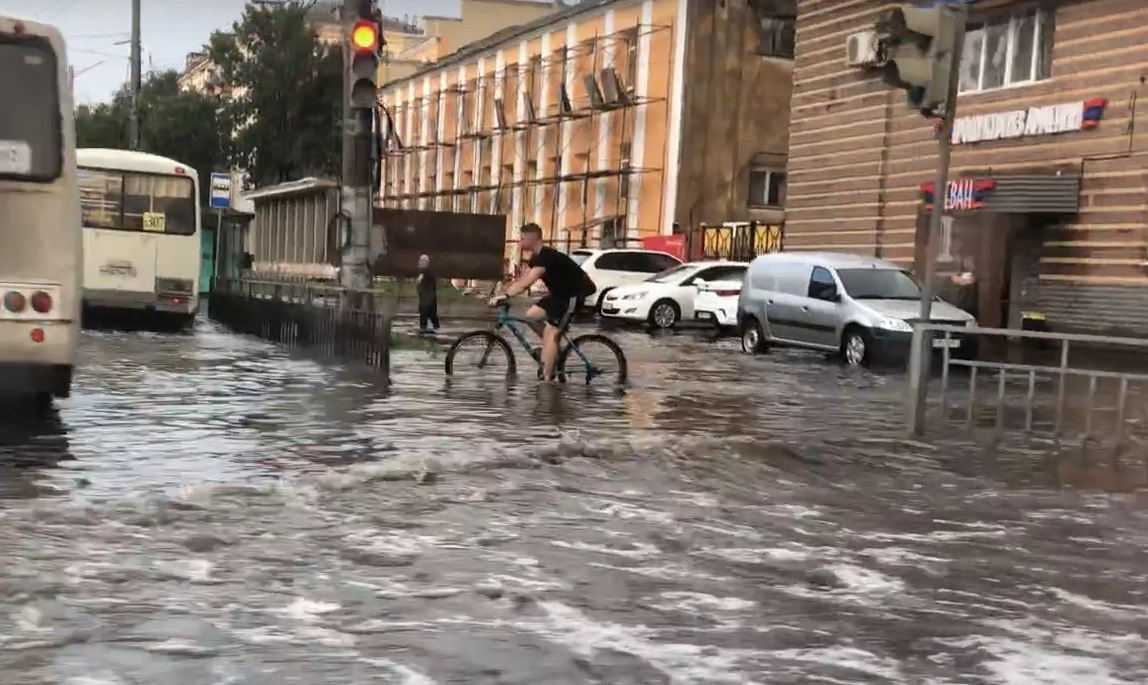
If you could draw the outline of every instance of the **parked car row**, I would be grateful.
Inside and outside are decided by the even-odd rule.
[[[667,253],[638,250],[580,250],[572,253],[600,287],[593,303],[602,319],[640,323],[667,330],[685,321],[702,322],[719,327],[734,328],[740,333],[743,352],[760,353],[774,346],[790,346],[838,354],[850,365],[867,365],[874,362],[902,363],[908,355],[922,288],[910,273],[891,262],[848,254],[791,252],[762,255],[749,262],[711,261],[684,263]],[[976,327],[974,316],[938,298],[933,307],[932,322],[953,326]],[[935,347],[948,346],[952,355],[972,359],[978,352],[975,336],[958,335],[933,341]]]

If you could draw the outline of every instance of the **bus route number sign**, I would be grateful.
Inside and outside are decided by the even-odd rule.
[[[143,214],[143,230],[149,232],[154,232],[161,233],[165,232],[165,226],[166,218],[164,213],[158,213],[148,212]]]

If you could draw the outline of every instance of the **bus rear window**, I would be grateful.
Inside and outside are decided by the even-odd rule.
[[[48,40],[38,37],[0,34],[0,91],[3,95],[0,104],[0,178],[41,182],[55,181],[62,173],[62,131],[57,58]]]
[[[194,235],[196,227],[196,206],[193,180],[188,177],[136,174],[94,169],[79,169],[77,176],[81,199],[83,227],[161,233],[171,235]]]

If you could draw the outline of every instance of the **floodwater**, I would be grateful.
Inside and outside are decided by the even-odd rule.
[[[1107,685],[1148,682],[1148,517],[1136,496],[1044,487],[979,473],[966,455],[901,441],[901,378],[838,367],[805,353],[739,356],[734,344],[622,334],[635,387],[622,397],[605,390],[464,379],[445,384],[440,359],[405,351],[395,361],[395,386],[389,398],[363,376],[292,357],[202,324],[193,336],[92,332],[83,341],[84,368],[75,397],[46,426],[10,425],[0,432],[0,678],[3,685],[236,684],[660,684],[965,683]]]

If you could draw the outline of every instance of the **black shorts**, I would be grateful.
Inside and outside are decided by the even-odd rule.
[[[561,298],[548,294],[538,300],[537,305],[545,311],[547,323],[564,331],[568,328],[575,314],[584,306],[586,297],[582,296],[570,298]]]

